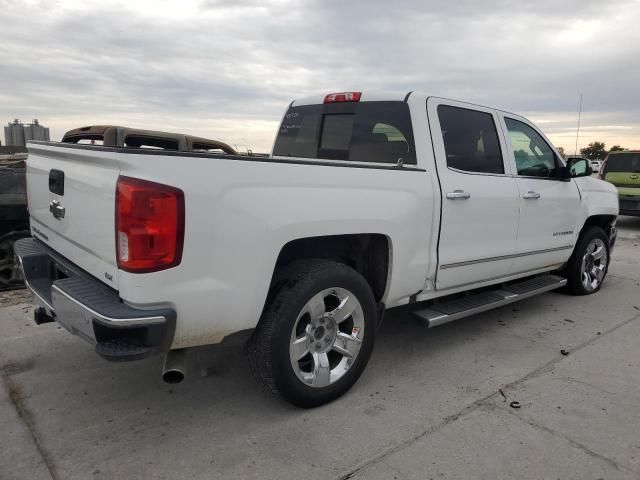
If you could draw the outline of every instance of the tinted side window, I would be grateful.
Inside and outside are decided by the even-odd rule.
[[[504,169],[503,159],[495,123],[491,114],[473,110],[443,105],[439,105],[438,110],[438,115],[442,132],[448,166],[454,169],[471,172],[503,174]]]
[[[397,101],[370,102],[299,106],[290,108],[285,116],[276,139],[273,154],[277,156],[285,156],[383,163],[397,163],[401,157],[404,164],[416,164],[414,140],[408,104]]]
[[[559,172],[558,169],[558,164],[555,153],[542,137],[535,130],[525,123],[509,118],[505,118],[505,122],[514,153],[517,170],[518,175],[548,178],[557,177]]]

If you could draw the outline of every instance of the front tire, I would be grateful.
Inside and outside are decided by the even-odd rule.
[[[588,295],[599,291],[606,276],[610,259],[609,239],[602,228],[595,226],[589,226],[584,229],[579,238],[573,253],[566,267],[565,274],[567,281],[567,290],[574,295]]]
[[[359,273],[347,265],[327,260],[304,260],[288,265],[275,281],[275,287],[257,328],[249,342],[248,351],[251,370],[269,390],[279,393],[292,404],[303,407],[315,407],[331,401],[343,395],[357,380],[365,368],[373,349],[377,317],[375,300],[367,282]]]

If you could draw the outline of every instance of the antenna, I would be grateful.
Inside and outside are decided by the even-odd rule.
[[[575,146],[574,155],[577,156],[578,141],[581,119],[582,105],[583,99],[583,95],[581,92],[580,96],[579,109],[578,116],[578,120],[576,136],[576,141]]]

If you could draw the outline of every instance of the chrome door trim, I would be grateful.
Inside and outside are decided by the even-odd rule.
[[[454,263],[446,264],[440,266],[441,269],[447,269],[495,261],[505,260],[522,257],[560,251],[574,248],[572,244],[568,246],[565,246],[542,250],[533,251],[516,254],[485,258]]]

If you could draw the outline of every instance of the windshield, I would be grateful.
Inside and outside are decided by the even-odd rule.
[[[604,168],[604,174],[612,172],[633,172],[640,173],[640,153],[618,153],[609,155]]]
[[[273,156],[284,156],[383,163],[397,163],[400,158],[404,164],[416,164],[415,148],[408,104],[398,101],[381,101],[379,102],[352,102],[296,106],[290,108],[287,112],[278,133],[273,152]]]

